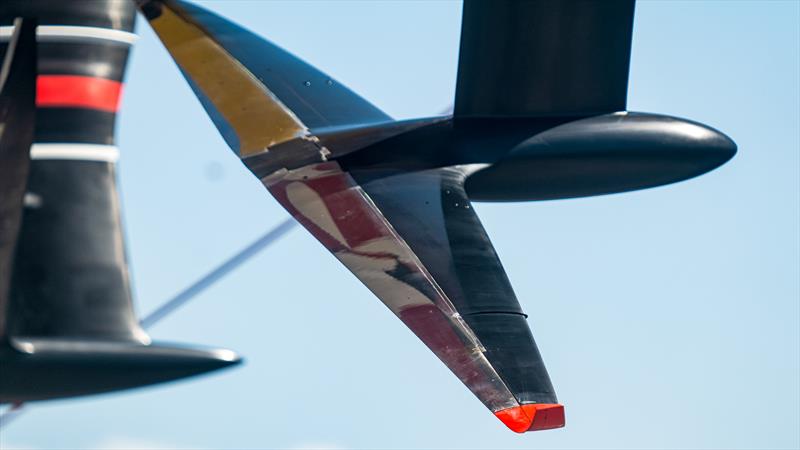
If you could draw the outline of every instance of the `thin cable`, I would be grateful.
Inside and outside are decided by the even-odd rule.
[[[152,326],[183,305],[217,281],[235,269],[262,250],[291,230],[297,223],[294,219],[290,218],[281,223],[222,264],[169,300],[141,320],[140,325],[146,329]]]

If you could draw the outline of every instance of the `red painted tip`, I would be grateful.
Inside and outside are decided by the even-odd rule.
[[[519,406],[501,410],[494,413],[508,428],[517,433],[523,433],[527,431],[535,431],[565,427],[565,417],[563,405],[557,404],[525,404]]]

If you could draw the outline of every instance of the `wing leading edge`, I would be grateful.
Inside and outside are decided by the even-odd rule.
[[[335,80],[282,49],[244,29],[200,7],[178,0],[138,0],[139,6],[173,58],[229,146],[242,158],[274,151],[281,144],[306,140],[306,150],[311,151],[307,162],[325,159],[326,150],[318,145],[309,131],[339,126],[388,122],[391,118]]]

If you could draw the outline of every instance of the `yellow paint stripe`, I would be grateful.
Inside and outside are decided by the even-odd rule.
[[[239,143],[239,157],[245,157],[264,152],[268,147],[308,134],[307,127],[262,83],[246,68],[208,35],[204,29],[176,11],[172,5],[164,5],[162,13],[150,23],[176,62],[215,107],[238,137]]]

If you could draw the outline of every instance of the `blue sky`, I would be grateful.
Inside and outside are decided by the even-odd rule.
[[[800,2],[646,1],[637,5],[628,109],[674,115],[704,122],[727,133],[739,144],[739,154],[722,168],[689,182],[640,192],[566,201],[476,205],[523,305],[567,415],[566,429],[517,436],[504,428],[397,319],[309,235],[299,228],[150,331],[155,339],[228,347],[242,353],[247,362],[236,369],[178,384],[111,395],[36,405],[0,435],[1,448],[666,448],[800,448],[800,27]],[[120,184],[138,312],[144,314],[288,216],[227,148],[149,27],[140,21],[119,124]],[[199,2],[265,36],[334,76],[397,119],[437,114],[453,101],[461,7],[458,1],[225,1]]]

